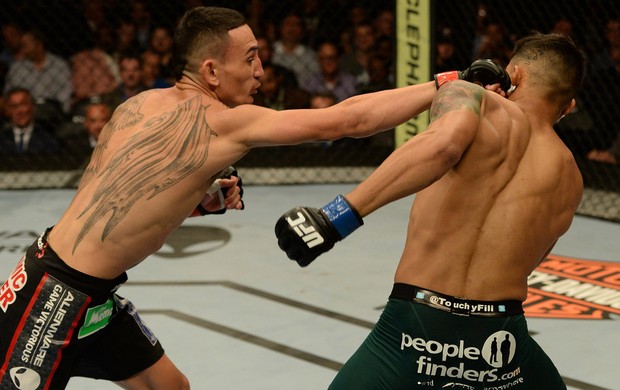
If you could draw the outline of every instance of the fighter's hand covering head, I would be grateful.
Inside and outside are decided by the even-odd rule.
[[[341,240],[363,224],[363,220],[359,214],[347,201],[344,196],[340,195],[321,209],[306,207],[297,207],[286,212],[276,223],[275,230],[279,246],[291,260],[295,260],[300,266],[305,267],[321,254],[331,249],[337,241]]]
[[[501,89],[506,93],[511,87],[511,81],[510,77],[504,69],[489,59],[480,59],[473,62],[470,67],[462,71],[452,71],[435,74],[434,77],[437,89],[447,82],[459,79],[475,83],[479,83],[483,86],[495,84],[499,84]]]
[[[236,209],[240,210],[244,209],[244,204],[242,200],[243,194],[242,180],[237,171],[234,167],[231,166],[221,172],[217,179],[212,184],[203,198],[192,213],[190,217],[201,216],[211,214],[221,214],[225,213],[227,209]]]

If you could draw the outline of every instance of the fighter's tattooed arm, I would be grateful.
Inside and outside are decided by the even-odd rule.
[[[96,222],[104,218],[108,220],[101,237],[102,242],[124,217],[138,200],[144,197],[151,198],[171,187],[203,165],[207,158],[210,137],[217,134],[209,127],[206,121],[205,112],[208,106],[203,105],[201,97],[196,96],[170,111],[146,121],[143,126],[143,131],[139,131],[124,144],[120,149],[115,151],[108,163],[102,167],[98,165],[99,161],[94,162],[95,167],[88,180],[93,180],[96,176],[99,181],[92,200],[77,218],[88,216],[81,231],[76,240],[73,251]],[[140,106],[137,106],[134,112],[121,115],[110,126],[112,132],[124,128],[122,121],[130,122],[138,119]]]
[[[463,82],[452,82],[439,89],[434,99],[430,112],[431,122],[439,118],[446,113],[455,110],[467,110],[472,112],[477,115],[480,115],[480,110],[482,99],[484,95],[484,89],[474,84]]]

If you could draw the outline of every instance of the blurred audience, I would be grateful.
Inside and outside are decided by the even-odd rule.
[[[592,132],[589,134],[591,150],[588,154],[589,158],[600,161],[613,162],[620,137],[620,112],[617,107],[620,100],[620,46],[609,49],[612,65],[592,73],[584,89],[584,103],[593,120]]]
[[[279,31],[279,38],[273,45],[273,51],[272,62],[290,69],[295,75],[298,82],[305,79],[310,75],[318,71],[319,69],[316,52],[303,43],[304,33],[304,27],[301,18],[296,13],[292,13],[285,16],[282,20]]]
[[[171,86],[174,84],[168,79],[162,78],[160,55],[154,51],[146,50],[142,55],[142,82],[146,89],[159,88],[166,88]]]
[[[368,61],[374,48],[375,40],[374,30],[372,24],[369,20],[363,20],[353,27],[353,45],[351,51],[342,57],[341,67],[342,71],[349,73],[356,77],[356,83],[360,85],[369,83],[369,78],[367,69],[368,65]]]
[[[368,60],[367,70],[368,76],[368,81],[358,86],[358,92],[361,94],[370,93],[393,88],[394,84],[392,80],[390,67],[391,61],[383,56],[376,54],[372,54]]]
[[[300,83],[301,87],[312,94],[322,92],[328,92],[334,95],[338,102],[357,94],[356,84],[356,80],[354,76],[348,73],[344,72],[340,69],[340,53],[338,48],[334,42],[324,42],[319,46],[318,53],[319,71],[312,73]]]
[[[95,46],[95,40],[94,36],[85,38],[86,48],[73,55],[70,59],[74,97],[74,102],[78,103],[91,97],[108,93],[115,89],[120,81],[119,71],[118,66],[114,59],[99,47]]]
[[[59,104],[64,114],[68,113],[71,107],[73,90],[72,88],[71,71],[67,61],[60,57],[47,51],[44,36],[37,30],[28,30],[22,35],[21,42],[24,58],[13,62],[8,71],[5,82],[4,93],[16,87],[21,87],[30,91],[37,104]]]
[[[134,96],[147,89],[143,83],[142,70],[142,60],[141,55],[129,53],[122,56],[119,60],[119,66],[121,82],[116,89],[109,93],[102,95],[102,101],[114,109],[124,102],[129,98]]]
[[[310,94],[306,91],[297,87],[285,84],[283,74],[282,67],[276,64],[267,62],[263,64],[264,74],[261,80],[261,84],[256,95],[254,97],[254,104],[265,107],[268,107],[276,110],[310,108]]]
[[[615,66],[615,61],[612,52],[615,48],[620,48],[620,18],[615,16],[608,19],[604,26],[603,36],[604,40],[604,48],[594,55],[591,62],[591,73],[595,72],[601,69],[607,69]]]
[[[513,46],[514,46],[504,25],[497,21],[489,20],[480,38],[477,50],[473,53],[472,60],[481,58],[490,59],[504,67],[507,65],[512,55]]]
[[[48,128],[43,124],[35,120],[35,105],[32,97],[27,89],[19,87],[15,87],[6,92],[6,113],[9,120],[4,126],[0,134],[0,151],[2,156],[29,155],[45,155],[58,152],[61,146],[52,133],[53,130]]]
[[[314,109],[325,108],[329,107],[337,103],[337,99],[332,93],[326,92],[318,92],[313,94],[312,95],[310,101],[310,108]]]
[[[157,26],[152,31],[149,42],[149,46],[145,53],[153,53],[159,56],[159,64],[160,62],[159,71],[160,75],[167,83],[172,84],[175,80],[173,73],[171,59],[172,61],[172,47],[173,39],[172,32],[169,28],[162,26]]]

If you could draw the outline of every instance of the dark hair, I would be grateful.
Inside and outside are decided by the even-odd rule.
[[[33,104],[34,104],[34,99],[28,88],[17,86],[17,87],[13,87],[8,90],[5,94],[5,100],[7,100],[12,96],[18,93],[23,93],[27,95],[30,99]]]
[[[517,41],[514,49],[513,61],[526,63],[528,67],[528,76],[531,81],[540,88],[545,97],[558,104],[561,109],[565,108],[576,95],[581,87],[585,75],[586,59],[584,53],[577,47],[571,38],[558,34],[547,34],[535,33]]]
[[[196,7],[186,12],[181,19],[174,35],[172,64],[174,76],[179,80],[184,70],[189,66],[191,71],[197,71],[196,65],[208,56],[219,57],[225,53],[225,49],[228,39],[228,31],[242,26],[246,23],[242,14],[232,9],[217,7]]]

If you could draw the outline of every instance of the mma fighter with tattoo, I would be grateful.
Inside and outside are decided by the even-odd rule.
[[[432,82],[352,98],[325,109],[278,111],[251,105],[264,71],[257,54],[259,44],[240,13],[225,8],[197,7],[187,12],[179,22],[174,39],[177,82],[173,87],[146,91],[120,105],[104,128],[73,200],[58,222],[34,242],[0,290],[0,388],[23,387],[25,381],[33,388],[63,389],[71,376],[82,376],[113,381],[125,389],[188,389],[188,380],[168,358],[158,340],[140,319],[130,301],[115,293],[127,279],[126,272],[159,249],[169,235],[189,216],[243,208],[240,180],[231,166],[252,148],[273,145],[292,145],[304,142],[368,136],[393,127],[428,109],[437,88]],[[448,73],[447,78],[490,81],[486,87],[499,93],[499,80],[507,81],[504,72],[493,64],[474,64],[468,71]]]
[[[455,80],[440,88],[431,106],[431,123],[427,130],[396,149],[376,171],[344,197],[340,196],[322,209],[299,207],[288,212],[275,224],[280,246],[290,258],[305,266],[361,225],[362,217],[395,200],[415,194],[404,248],[387,305],[372,332],[339,372],[329,388],[362,390],[433,389],[442,388],[548,390],[567,389],[558,371],[543,349],[529,336],[522,305],[527,295],[527,277],[550,252],[560,236],[568,230],[582,195],[583,185],[580,173],[572,154],[555,133],[553,125],[574,108],[576,94],[584,76],[585,58],[568,37],[538,34],[526,37],[517,42],[515,53],[506,70],[515,86],[506,100],[473,84]],[[303,240],[304,232],[318,232],[319,236],[309,245]]]

